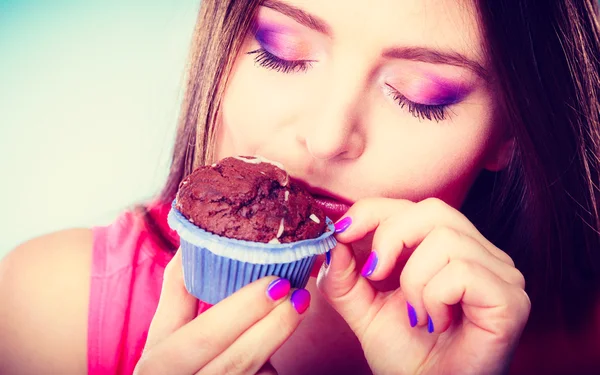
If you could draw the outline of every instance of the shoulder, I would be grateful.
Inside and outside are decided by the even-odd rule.
[[[31,240],[16,248],[0,261],[0,374],[32,374],[36,373],[77,374],[87,373],[87,325],[89,290],[92,253],[92,231],[88,229],[71,229],[47,235]]]

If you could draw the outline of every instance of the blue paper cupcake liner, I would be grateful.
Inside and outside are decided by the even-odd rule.
[[[168,217],[169,226],[179,233],[185,286],[188,292],[204,302],[215,304],[250,283],[263,277],[272,275],[288,279],[293,288],[302,288],[306,286],[317,255],[324,254],[337,244],[333,235],[335,226],[328,217],[326,232],[318,238],[283,244],[270,244],[225,238],[203,230],[189,222],[175,207],[174,201]]]

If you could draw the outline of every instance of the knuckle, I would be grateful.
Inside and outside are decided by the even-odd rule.
[[[294,309],[291,305],[284,311],[286,312],[273,314],[273,319],[275,319],[274,325],[276,330],[281,333],[285,335],[290,335],[294,330],[300,317],[300,316]]]
[[[411,294],[415,292],[418,288],[420,284],[419,280],[418,280],[416,275],[412,272],[410,268],[405,268],[402,272],[400,276],[400,284],[402,291],[406,294]]]
[[[463,236],[456,230],[446,226],[440,226],[435,228],[434,228],[430,234],[437,242],[448,244],[450,243],[454,243],[460,240]]]
[[[503,251],[499,249],[498,250],[494,255],[502,261],[512,267],[515,267],[515,264],[513,260],[508,254]]]
[[[474,275],[479,273],[479,270],[475,264],[471,262],[462,259],[452,260],[448,266],[457,275]]]
[[[531,310],[531,301],[527,293],[523,289],[519,289],[519,294],[520,298],[518,303],[522,310],[521,311],[523,316],[528,317]]]
[[[420,202],[422,203],[421,204],[429,210],[433,212],[438,212],[444,210],[446,210],[448,206],[444,201],[438,198],[433,197],[429,197]]]
[[[251,366],[251,356],[246,353],[234,353],[228,357],[225,361],[223,369],[220,373],[226,375],[233,375],[246,374]]]
[[[430,287],[430,285],[426,285],[423,290],[422,296],[423,302],[426,308],[437,301],[437,292],[439,291],[434,288]]]
[[[516,288],[516,293],[513,294],[509,293],[505,294],[505,300],[499,312],[500,318],[498,321],[496,330],[506,337],[512,337],[516,334],[522,331],[528,319],[530,311],[531,305],[528,295],[522,289]]]
[[[424,298],[424,293],[427,287],[429,280],[425,279],[419,272],[409,270],[409,272],[403,271],[400,277],[400,287],[405,297],[413,303],[416,303]]]
[[[525,289],[526,283],[526,281],[524,275],[517,269],[512,267],[511,284],[515,285],[520,289]]]

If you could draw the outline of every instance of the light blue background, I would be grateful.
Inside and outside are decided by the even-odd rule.
[[[20,243],[34,236],[68,227],[83,227],[108,223],[123,209],[157,193],[166,176],[183,86],[185,63],[200,0],[57,0],[53,1],[27,0],[14,1],[0,0],[0,176],[1,180],[0,257]]]

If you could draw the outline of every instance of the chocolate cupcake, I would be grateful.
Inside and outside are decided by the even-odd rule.
[[[180,234],[185,283],[189,292],[204,302],[214,304],[228,296],[245,285],[264,276],[275,275],[289,279],[293,288],[305,287],[317,255],[325,253],[335,246],[333,224],[323,213],[309,193],[291,180],[281,165],[260,157],[229,157],[213,165],[198,168],[182,181],[169,216],[169,224]]]

